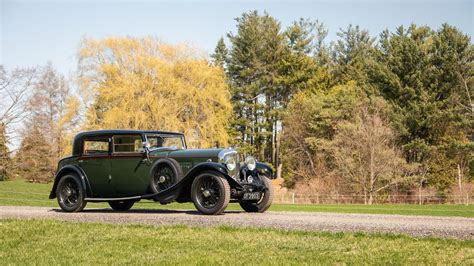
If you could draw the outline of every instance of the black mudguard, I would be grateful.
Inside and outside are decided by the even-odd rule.
[[[72,173],[77,175],[80,179],[82,183],[82,187],[84,191],[84,195],[92,195],[92,191],[89,183],[87,177],[80,167],[79,167],[75,165],[66,165],[57,171],[54,181],[52,189],[49,196],[49,199],[53,199],[56,198],[56,191],[60,178],[66,174]]]
[[[232,177],[228,175],[227,171],[223,165],[218,163],[210,162],[204,162],[200,163],[194,167],[179,181],[176,184],[165,190],[160,192],[141,196],[142,199],[153,199],[162,202],[166,202],[173,198],[188,198],[190,193],[190,188],[193,181],[195,177],[199,175],[201,172],[210,170],[218,172],[224,176],[229,183],[230,187],[239,190],[243,190],[243,187],[236,181]]]
[[[256,171],[261,175],[263,175],[270,179],[275,179],[276,177],[274,173],[272,168],[267,164],[259,162],[257,162],[256,167]]]

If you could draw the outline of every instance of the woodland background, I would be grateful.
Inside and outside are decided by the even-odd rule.
[[[155,37],[112,37],[104,39],[82,39],[77,54],[78,67],[75,76],[66,78],[50,64],[20,69],[6,69],[0,65],[0,180],[24,178],[33,182],[49,182],[53,179],[58,159],[71,153],[71,139],[78,131],[104,128],[153,129],[185,132],[190,148],[222,147],[235,146],[243,155],[253,155],[259,160],[269,163],[284,180],[283,186],[299,193],[332,195],[351,194],[368,204],[398,195],[418,195],[429,193],[442,202],[455,198],[462,201],[474,193],[474,148],[473,137],[474,49],[470,36],[447,24],[435,29],[424,26],[406,25],[371,36],[366,30],[353,25],[339,31],[337,41],[328,43],[325,39],[328,33],[323,23],[306,19],[299,19],[285,29],[271,14],[249,11],[236,19],[236,29],[220,39],[210,57],[200,50],[186,44],[168,44]]]

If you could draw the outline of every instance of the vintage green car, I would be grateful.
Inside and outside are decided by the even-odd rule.
[[[197,210],[204,214],[221,214],[230,202],[238,202],[246,212],[264,212],[271,206],[273,195],[273,190],[270,180],[274,177],[270,166],[257,162],[252,156],[247,156],[244,162],[240,162],[240,157],[235,149],[187,149],[184,134],[174,132],[125,130],[99,130],[80,133],[74,137],[72,156],[60,159],[52,190],[49,199],[57,198],[61,210],[69,212],[81,211],[88,202],[108,202],[112,209],[120,211],[128,210],[138,201],[144,199],[156,201],[165,204],[173,202],[193,202]]]

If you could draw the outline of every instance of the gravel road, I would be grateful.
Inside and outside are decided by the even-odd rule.
[[[263,214],[234,211],[227,211],[223,215],[213,216],[203,216],[192,210],[168,210],[134,209],[127,212],[116,212],[110,209],[88,209],[79,213],[65,213],[57,209],[41,207],[30,207],[0,206],[0,219],[18,218],[23,219],[53,219],[65,221],[84,222],[120,223],[158,225],[181,224],[196,226],[216,226],[223,225],[245,227],[256,227],[275,228],[289,230],[312,230],[338,232],[344,231],[357,232],[386,232],[407,234],[413,236],[430,236],[461,239],[474,239],[474,218],[450,217],[416,216],[365,214],[356,214],[293,212],[267,212]]]

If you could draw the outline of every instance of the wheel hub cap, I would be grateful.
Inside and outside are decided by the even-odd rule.
[[[159,179],[159,183],[164,183],[166,181],[166,177],[164,176],[160,176]]]
[[[202,193],[205,198],[206,196],[206,198],[210,196],[211,194],[209,190],[204,190]]]

